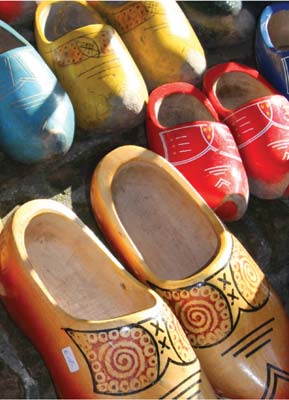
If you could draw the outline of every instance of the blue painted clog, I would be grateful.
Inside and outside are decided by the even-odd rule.
[[[34,163],[50,159],[65,154],[71,147],[74,135],[75,120],[73,107],[68,96],[58,82],[55,76],[44,61],[31,44],[7,24],[0,20],[0,149],[13,159],[25,163]]]
[[[289,99],[289,2],[276,2],[264,8],[263,12],[261,14],[257,28],[255,48],[257,65],[260,72],[273,86]]]

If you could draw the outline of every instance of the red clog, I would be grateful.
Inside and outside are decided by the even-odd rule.
[[[0,19],[8,23],[17,23],[21,21],[21,23],[26,22],[26,20],[32,21],[33,17],[36,7],[36,1],[20,1],[12,0],[8,1],[0,0]]]
[[[148,141],[150,149],[164,157],[174,165],[187,179],[202,196],[213,210],[224,220],[231,221],[241,218],[247,208],[249,191],[246,173],[235,142],[227,126],[219,122],[218,116],[209,101],[202,92],[191,84],[180,82],[161,85],[151,93],[147,109],[147,117],[146,122]]]
[[[278,92],[260,75],[258,71],[240,64],[231,62],[218,65],[210,69],[204,77],[204,89],[216,111],[223,120],[230,128],[233,134],[245,166],[249,182],[251,193],[261,198],[272,199],[289,195],[289,101]]]

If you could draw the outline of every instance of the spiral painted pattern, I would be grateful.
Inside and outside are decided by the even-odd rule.
[[[193,351],[189,341],[186,335],[179,322],[171,311],[167,315],[166,325],[168,330],[170,341],[178,357],[185,363],[189,363],[195,359],[195,354]]]
[[[82,350],[93,371],[96,392],[106,394],[122,394],[136,392],[144,389],[149,386],[157,380],[159,374],[158,367],[158,350],[150,334],[146,330],[141,327],[136,325],[107,331],[93,332],[88,333],[84,332],[70,331],[69,334]]]
[[[206,347],[217,343],[224,339],[231,331],[232,327],[232,319],[229,305],[224,295],[218,289],[211,285],[206,284],[200,287],[194,287],[188,288],[187,292],[184,296],[184,289],[180,290],[172,291],[171,299],[169,302],[181,324],[190,342],[193,347]]]
[[[230,265],[234,281],[239,292],[246,302],[251,306],[255,308],[263,305],[267,299],[269,294],[269,289],[263,273],[251,257],[245,250],[237,240],[238,239],[233,238],[233,251]]]

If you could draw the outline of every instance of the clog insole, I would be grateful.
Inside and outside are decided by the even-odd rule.
[[[10,50],[15,48],[24,46],[24,43],[23,43],[19,40],[16,38],[10,33],[4,29],[0,27],[0,53],[3,53]]]
[[[150,270],[160,279],[169,280],[176,280],[191,276],[209,263],[217,252],[219,245],[218,237],[212,225],[202,211],[176,181],[169,179],[167,174],[162,171],[160,167],[139,161],[131,161],[120,168],[114,178],[112,186],[112,195],[115,209],[122,224]]]
[[[92,12],[89,8],[81,4],[70,1],[67,2],[63,1],[58,3],[50,5],[49,8],[48,13],[45,24],[45,35],[48,40],[53,41],[66,34],[80,27],[98,23],[103,23],[102,19],[96,12]]]
[[[218,99],[222,105],[224,107],[232,110],[252,100],[256,99],[273,94],[270,89],[265,86],[260,82],[256,79],[245,73],[241,72],[227,72],[222,75],[217,81],[215,85],[215,92]]]
[[[268,25],[268,32],[271,40],[275,48],[279,50],[289,50],[289,11],[283,10],[274,14],[270,19]]]
[[[215,119],[209,111],[198,99],[191,95],[187,94],[173,94],[159,100],[156,104],[156,112],[158,120],[162,126],[169,127],[173,127],[180,124],[192,122],[197,121],[215,121]]]
[[[37,277],[38,285],[45,288],[44,292],[48,292],[58,306],[67,313],[74,317],[89,320],[103,320],[129,314],[150,308],[155,304],[155,300],[144,287],[137,285],[126,273],[122,274],[115,271],[114,263],[102,249],[86,234],[81,226],[57,214],[47,212],[33,218],[25,229],[25,244],[31,268],[30,274]]]

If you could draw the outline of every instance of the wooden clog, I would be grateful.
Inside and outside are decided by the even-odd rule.
[[[248,183],[246,173],[235,142],[229,128],[225,125],[220,123],[216,112],[204,94],[191,84],[179,82],[162,85],[155,89],[150,95],[147,109],[146,128],[150,149],[164,157],[169,161],[182,173],[216,213],[225,221],[234,221],[242,217],[247,209],[249,193]]]
[[[11,1],[1,0],[0,5],[0,20],[13,24],[27,22],[28,20],[32,22],[32,16],[35,11],[36,7],[36,1],[21,1],[15,0]]]
[[[267,282],[263,273],[236,238],[227,231],[214,213],[182,175],[165,159],[146,149],[134,146],[123,146],[106,155],[94,171],[91,187],[91,202],[96,219],[113,247],[136,277],[156,290],[168,303],[181,323],[210,381],[221,396],[232,398],[289,398],[289,320],[278,297]]]
[[[224,123],[228,125],[238,146],[247,174],[251,193],[261,198],[268,199],[273,199],[289,195],[289,101],[275,89],[262,77],[258,71],[241,64],[231,62],[217,65],[208,70],[204,78],[204,90],[215,109]]]
[[[132,58],[115,30],[104,22],[97,12],[84,1],[79,0],[75,1],[41,1],[37,8],[35,18],[35,33],[37,46],[39,51],[47,63],[55,73],[68,93],[75,109],[78,127],[87,130],[91,130],[95,133],[116,132],[133,128],[144,121],[146,104],[148,95],[144,81]]]
[[[120,398],[124,399],[159,398],[216,398],[184,333],[173,313],[158,295],[135,280],[108,251],[105,247],[71,210],[60,204],[49,200],[34,200],[18,208],[7,221],[0,237],[0,282],[2,299],[11,316],[35,345],[46,362],[60,398],[77,398],[82,399],[99,398],[103,399]]]
[[[68,151],[72,144],[74,136],[74,111],[69,98],[60,85],[55,76],[35,49],[27,40],[7,24],[0,20],[0,98],[1,102],[0,113],[0,148],[10,157],[18,161],[29,164],[43,161],[62,156]]]
[[[283,2],[274,2],[264,8],[260,16],[256,32],[255,52],[258,69],[265,78],[285,96],[289,99],[289,14],[289,3],[285,1]]]
[[[170,82],[182,81],[199,84],[206,67],[206,61],[203,49],[194,31],[183,12],[175,0],[154,0],[152,1],[135,1],[115,2],[107,1],[91,1],[94,6],[110,23],[118,32],[129,50],[140,70],[150,91],[162,84]]]

